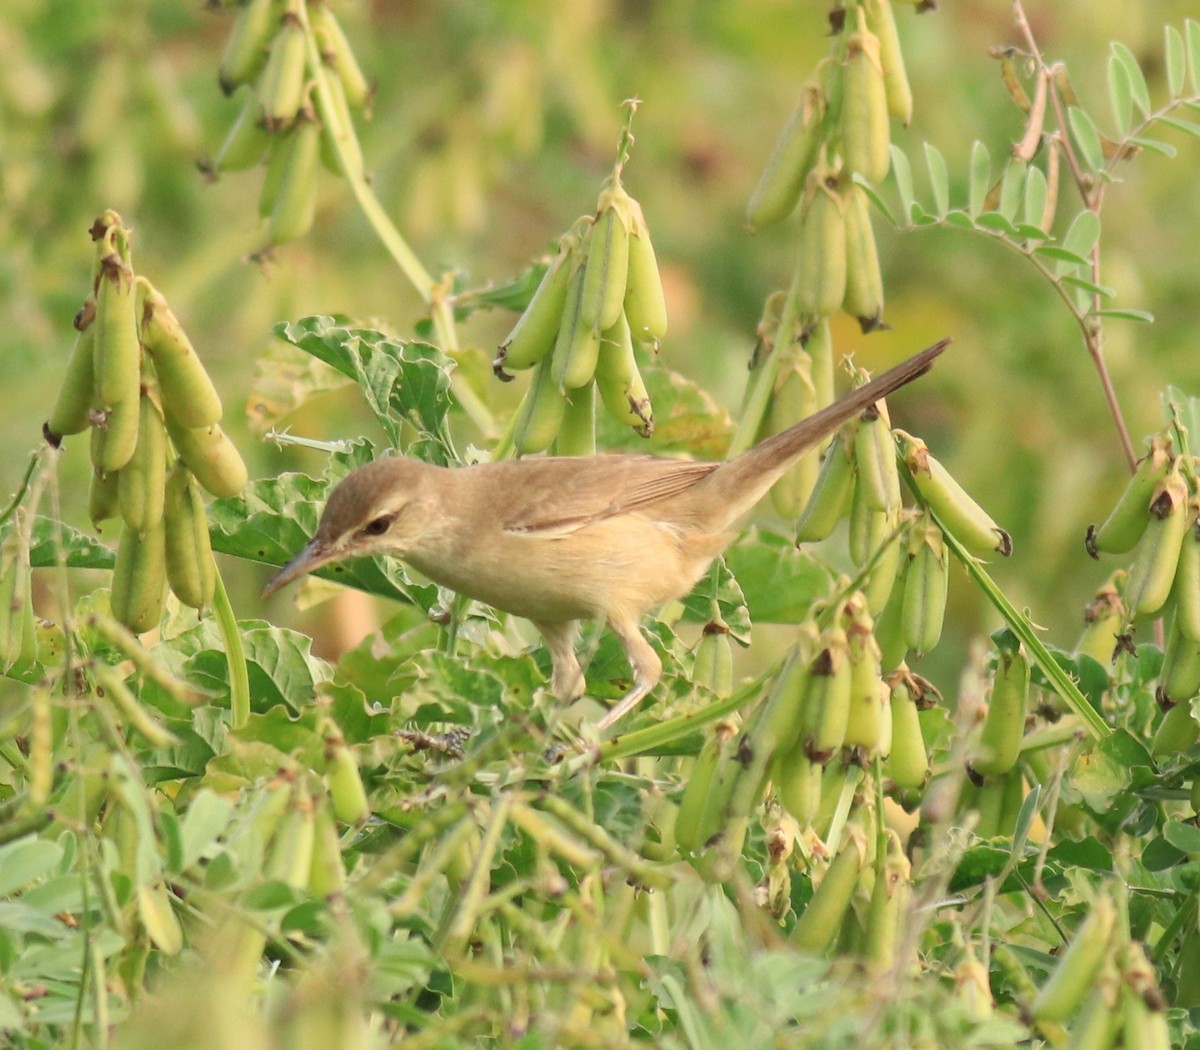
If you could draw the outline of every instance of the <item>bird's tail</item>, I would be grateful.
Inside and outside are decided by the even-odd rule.
[[[832,404],[757,445],[720,467],[705,481],[712,489],[714,504],[728,509],[728,519],[731,523],[753,507],[796,459],[843,423],[866,410],[871,405],[930,370],[934,360],[950,343],[951,339],[943,339],[846,394]]]

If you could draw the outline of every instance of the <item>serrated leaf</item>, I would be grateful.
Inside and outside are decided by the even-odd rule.
[[[925,147],[926,166],[930,181],[931,192],[934,202],[935,214],[941,218],[949,209],[949,179],[947,166],[943,156],[933,144],[926,142]]]
[[[1041,245],[1034,249],[1034,254],[1057,261],[1084,267],[1089,265],[1088,260],[1058,245]]]
[[[1182,94],[1186,77],[1187,67],[1185,44],[1182,34],[1174,26],[1166,25],[1164,31],[1164,60],[1169,96],[1174,100]]]
[[[1130,144],[1153,153],[1172,159],[1177,156],[1178,150],[1174,146],[1156,139],[1138,136],[1129,140]]]
[[[750,615],[756,622],[792,624],[804,622],[810,616],[813,602],[828,591],[829,579],[827,570],[806,553],[797,549],[790,538],[766,529],[756,528],[746,533],[726,552],[725,557],[745,593]]]
[[[1200,94],[1200,24],[1191,19],[1186,19],[1184,27],[1190,77],[1193,93]]]
[[[1025,190],[1022,215],[1023,214],[1024,225],[1035,228],[1044,236],[1041,226],[1048,194],[1048,187],[1046,177],[1040,168],[1030,164],[1025,184]]]
[[[968,212],[974,218],[982,211],[988,191],[991,177],[990,154],[985,144],[977,139],[973,144],[971,151],[968,196]]]
[[[328,364],[357,383],[367,403],[394,447],[401,448],[402,424],[406,423],[418,430],[420,449],[425,458],[443,465],[455,459],[445,419],[451,403],[450,373],[454,363],[438,348],[427,343],[394,339],[374,329],[349,327],[328,316],[313,316],[291,323],[277,324],[273,334]]]
[[[1010,158],[1007,163],[1001,184],[999,202],[996,210],[1010,222],[1014,220],[1023,197],[1025,180],[1028,173],[1028,166]]]
[[[730,637],[745,646],[750,644],[751,617],[742,587],[727,563],[727,557],[731,552],[726,551],[726,557],[718,558],[709,571],[683,601],[684,609],[680,619],[684,622],[706,624],[713,620],[715,603],[716,611],[729,629]]]
[[[1072,138],[1082,159],[1091,170],[1099,172],[1104,166],[1104,155],[1100,136],[1092,119],[1085,111],[1077,107],[1070,107],[1068,111],[1068,120]]]
[[[1133,309],[1110,308],[1094,311],[1094,316],[1128,320],[1143,323],[1154,323],[1154,315],[1148,311]]]
[[[1133,120],[1133,104],[1132,91],[1128,72],[1119,57],[1115,53],[1110,55],[1107,67],[1107,83],[1109,99],[1118,133],[1123,136],[1129,131]]]
[[[80,568],[111,569],[115,561],[115,551],[100,540],[69,526],[49,518],[40,516],[35,519],[31,532],[30,559],[33,568],[56,566],[60,544],[68,566]],[[8,533],[12,526],[11,522],[0,528],[0,543]]]
[[[1111,46],[1113,54],[1121,63],[1127,74],[1133,101],[1138,107],[1143,116],[1150,116],[1151,106],[1149,91],[1145,77],[1140,65],[1131,50],[1124,44],[1120,42],[1113,42]]]
[[[895,183],[900,202],[899,213],[904,219],[906,225],[911,220],[915,199],[911,165],[905,153],[893,144],[890,148],[891,156],[891,170]]]
[[[283,417],[296,410],[316,396],[352,383],[353,379],[287,343],[276,342],[256,360],[247,407],[251,429],[260,435],[277,425]]]

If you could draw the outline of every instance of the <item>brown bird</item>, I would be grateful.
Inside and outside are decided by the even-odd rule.
[[[264,596],[314,569],[346,558],[395,555],[437,584],[532,621],[544,637],[552,659],[551,689],[561,700],[581,696],[585,680],[575,653],[580,621],[602,618],[623,645],[633,673],[633,686],[597,725],[604,730],[636,705],[659,681],[662,662],[640,631],[641,618],[651,610],[687,594],[736,535],[735,527],[797,458],[846,421],[925,372],[950,341],[946,339],[917,354],[788,429],[726,462],[687,461],[625,454],[535,458],[448,468],[398,456],[379,460],[353,471],[331,493],[314,538],[268,583]]]

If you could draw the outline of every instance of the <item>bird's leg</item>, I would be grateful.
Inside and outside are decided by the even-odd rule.
[[[535,626],[544,638],[552,660],[551,690],[560,700],[571,701],[583,695],[585,686],[584,676],[575,651],[579,633],[578,624],[574,621],[551,623],[535,622]]]
[[[623,646],[633,672],[633,685],[625,695],[597,724],[597,729],[602,731],[613,724],[636,706],[656,685],[662,673],[662,663],[657,653],[642,635],[638,621],[634,619],[610,619],[608,624]]]

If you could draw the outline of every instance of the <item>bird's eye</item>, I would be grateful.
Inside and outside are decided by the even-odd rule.
[[[371,520],[362,530],[363,535],[378,536],[387,532],[393,520],[393,516],[389,515],[384,515]]]

